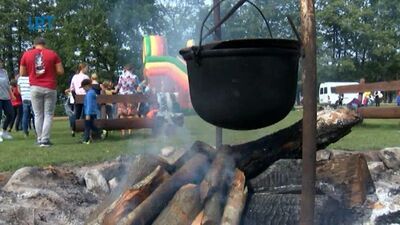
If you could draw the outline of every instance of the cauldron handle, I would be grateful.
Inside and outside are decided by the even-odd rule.
[[[229,12],[222,18],[218,24],[217,24],[212,28],[203,36],[203,29],[205,25],[205,23],[211,14],[224,0],[220,0],[220,1],[216,3],[208,13],[202,23],[201,29],[200,32],[200,38],[198,51],[202,50],[201,49],[203,39],[205,39],[206,38],[222,25],[227,19],[229,19],[232,14],[246,2],[247,2],[256,8],[257,10],[263,18],[265,23],[266,23],[271,38],[273,38],[271,30],[268,22],[260,9],[252,2],[248,0],[241,0],[235,4]]]
[[[289,17],[291,16],[286,16],[293,31],[297,38],[300,43],[302,43],[301,38],[291,18]]]

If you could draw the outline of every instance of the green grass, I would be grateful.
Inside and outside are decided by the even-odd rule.
[[[132,154],[144,152],[158,152],[160,148],[170,145],[181,147],[185,147],[189,146],[196,140],[204,141],[211,144],[215,144],[215,128],[204,122],[197,116],[187,116],[185,119],[185,127],[178,130],[176,134],[169,137],[161,136],[156,138],[151,136],[150,130],[144,129],[135,131],[133,135],[129,137],[121,137],[119,132],[114,132],[104,141],[95,142],[89,145],[79,144],[80,137],[71,138],[67,121],[55,121],[52,132],[52,140],[55,145],[49,149],[38,148],[34,143],[34,136],[26,139],[19,133],[13,133],[15,139],[0,143],[0,171],[14,170],[24,166],[41,166],[66,164],[71,165],[83,165],[111,159],[122,154]],[[400,145],[400,120],[365,120],[364,123],[354,128],[352,133],[337,143],[331,145],[329,148],[356,150],[367,150]],[[245,142],[256,139],[270,133],[288,126],[302,117],[302,111],[292,111],[287,118],[272,126],[258,130],[248,131],[239,131],[223,130],[223,143],[236,144]]]

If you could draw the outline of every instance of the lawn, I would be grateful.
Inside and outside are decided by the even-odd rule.
[[[89,145],[79,144],[80,138],[78,137],[72,138],[70,134],[67,121],[55,121],[52,132],[52,140],[55,145],[48,149],[39,148],[34,143],[34,136],[26,139],[19,133],[13,133],[15,139],[0,143],[0,171],[14,170],[24,166],[41,166],[67,164],[70,165],[82,165],[114,158],[119,155],[124,154],[133,154],[143,152],[157,152],[164,146],[171,145],[181,147],[190,146],[195,140],[199,140],[214,144],[215,142],[215,128],[204,122],[198,116],[187,116],[185,119],[185,127],[178,130],[176,134],[168,137],[164,136],[152,137],[149,130],[144,129],[136,131],[132,136],[126,137],[121,137],[119,132],[113,132],[106,140],[93,143]],[[354,128],[353,132],[338,142],[328,148],[355,150],[361,150],[380,149],[384,147],[395,146],[400,146],[400,120],[373,120],[371,119]],[[256,139],[262,136],[288,126],[301,118],[301,111],[292,111],[287,118],[272,126],[254,131],[236,131],[224,130],[223,135],[223,142],[232,144],[245,142]]]

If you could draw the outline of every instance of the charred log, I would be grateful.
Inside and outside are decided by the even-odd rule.
[[[252,178],[256,176],[266,169],[276,161],[283,158],[301,158],[302,146],[302,122],[301,120],[291,126],[277,132],[254,141],[238,145],[231,146],[231,152],[234,157],[238,167],[240,169],[244,172],[247,178]],[[332,143],[337,141],[351,132],[351,128],[363,120],[354,112],[346,109],[339,109],[335,111],[326,110],[318,113],[317,124],[317,149],[322,149]]]
[[[292,225],[298,225],[300,216],[300,204],[301,196],[298,194],[284,194],[262,193],[255,193],[249,197],[244,212],[243,224],[250,225],[257,225],[261,224],[266,225],[275,225],[279,224]],[[323,225],[334,225],[341,224],[341,214],[340,208],[337,202],[327,196],[321,195],[316,195],[315,204],[315,215],[314,224]]]
[[[339,157],[330,160],[317,162],[316,175],[316,186],[318,194],[325,194],[339,202],[346,208],[351,208],[362,205],[365,201],[368,194],[372,194],[375,190],[374,185],[365,160],[364,156],[359,154],[349,156]],[[278,161],[258,176],[249,181],[249,187],[252,192],[259,192],[281,194],[301,194],[301,188],[302,164],[301,160],[294,160],[284,159]]]

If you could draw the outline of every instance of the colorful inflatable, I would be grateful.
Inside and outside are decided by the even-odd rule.
[[[168,56],[166,42],[164,38],[160,36],[155,36],[145,36],[143,43],[143,52],[144,74],[148,81],[149,86],[156,89],[157,91],[170,92],[177,92],[178,94],[177,100],[182,108],[191,108],[188,79],[186,65],[180,59]]]

